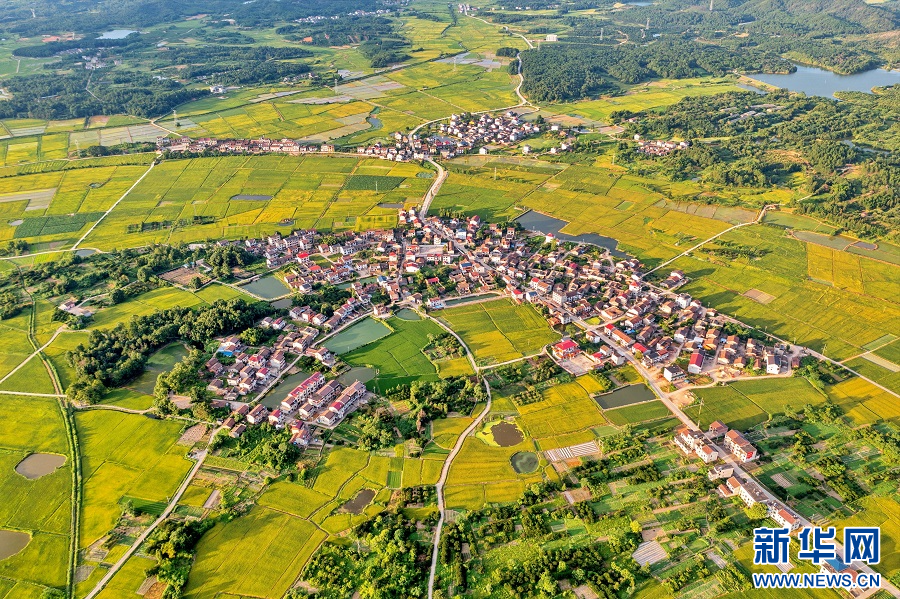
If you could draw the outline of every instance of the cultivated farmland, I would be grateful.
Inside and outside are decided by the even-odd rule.
[[[81,447],[84,484],[80,539],[81,547],[86,547],[104,536],[115,524],[121,512],[120,502],[125,496],[152,502],[164,502],[175,490],[192,465],[184,456],[185,448],[175,445],[183,425],[174,421],[158,421],[141,416],[108,411],[95,410],[76,414],[76,423]]]
[[[0,562],[0,575],[5,579],[44,586],[65,587],[70,539],[72,478],[71,464],[63,419],[56,401],[48,399],[7,395],[3,397],[3,408],[8,411],[0,435],[0,494],[4,499],[0,504],[0,529],[23,532],[31,537],[27,544],[17,553]],[[65,464],[53,472],[32,480],[17,473],[14,469],[21,460],[32,453],[51,453],[67,456]]]
[[[412,321],[394,317],[386,324],[393,330],[391,334],[342,356],[347,363],[357,366],[370,366],[376,370],[377,375],[373,382],[377,389],[383,392],[398,385],[418,380],[438,380],[437,368],[421,350],[429,344],[428,335],[439,335],[444,331],[436,324],[428,320]]]
[[[898,275],[898,267],[823,247],[804,243],[786,236],[781,227],[754,225],[730,232],[719,239],[760,250],[764,254],[756,259],[723,260],[700,250],[693,256],[678,259],[671,267],[683,269],[691,281],[683,289],[716,308],[789,341],[810,347],[836,359],[844,359],[865,352],[863,347],[889,331],[900,330],[900,312],[893,300],[891,287]],[[770,303],[762,304],[743,295],[753,288],[775,297]]]
[[[339,230],[391,227],[396,224],[396,210],[378,207],[380,203],[417,204],[431,182],[415,175],[423,170],[408,164],[393,165],[378,161],[332,156],[265,156],[251,157],[230,157],[167,161],[157,166],[100,224],[89,236],[84,245],[104,249],[161,242],[187,242],[221,238],[258,237],[276,231],[286,232],[300,228]],[[380,191],[347,188],[347,183],[357,170],[370,164],[377,165],[389,185]],[[372,186],[382,177],[374,176],[363,180]]]
[[[551,329],[541,315],[531,305],[515,305],[509,300],[501,299],[494,301],[483,302],[450,308],[441,312],[439,317],[461,336],[480,364],[499,363],[540,352],[544,346],[557,340],[560,336]]]

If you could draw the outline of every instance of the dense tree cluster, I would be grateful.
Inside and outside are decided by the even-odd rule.
[[[465,377],[455,377],[436,381],[415,381],[410,384],[404,384],[388,391],[386,395],[391,402],[406,402],[410,409],[401,415],[382,406],[355,416],[355,425],[360,431],[358,443],[362,449],[375,449],[393,444],[397,430],[403,438],[418,438],[420,443],[424,446],[429,433],[428,425],[432,420],[445,417],[449,411],[468,412],[476,402],[486,399],[486,391],[476,380]]]
[[[314,23],[290,24],[277,28],[276,33],[283,35],[290,40],[320,46],[333,46],[355,44],[370,40],[394,35],[393,23],[389,18],[378,16],[347,16],[340,19],[319,21]]]
[[[632,122],[625,123],[629,135],[636,134],[646,138],[665,139],[680,137],[686,139],[719,138],[717,143],[693,143],[691,147],[654,160],[659,166],[658,172],[676,180],[700,177],[708,183],[729,187],[763,186],[782,181],[797,172],[806,172],[808,197],[797,205],[797,211],[824,218],[862,237],[877,238],[900,225],[900,160],[890,153],[864,151],[846,141],[860,136],[865,142],[877,137],[879,144],[892,149],[900,146],[900,139],[883,124],[896,118],[899,89],[889,88],[877,94],[849,95],[845,101],[775,92],[762,96],[742,92],[685,100],[659,111],[642,113]],[[628,144],[623,144],[622,160],[635,162],[639,159]],[[626,112],[612,114],[614,120],[622,122],[635,116]],[[845,175],[848,168],[856,168],[866,175],[861,177]]]
[[[406,519],[399,514],[383,513],[357,527],[354,533],[367,545],[367,553],[358,553],[352,544],[327,544],[315,554],[304,572],[303,578],[320,590],[316,595],[325,599],[343,599],[358,592],[362,599],[398,599],[408,597],[422,597],[426,596],[430,559],[430,546],[416,542],[415,538],[418,533],[415,521]]]
[[[88,342],[67,353],[67,359],[77,373],[76,383],[86,384],[93,379],[109,387],[119,386],[139,375],[143,371],[146,361],[152,353],[175,340],[182,339],[199,348],[216,336],[246,328],[272,309],[267,304],[261,303],[250,304],[239,298],[226,301],[219,300],[212,304],[194,309],[175,307],[157,311],[150,315],[135,317],[127,324],[121,324],[112,329],[92,331]]]
[[[524,78],[523,92],[533,100],[540,102],[573,100],[594,96],[602,92],[611,93],[618,91],[618,83],[635,84],[657,77],[682,78],[704,75],[722,76],[731,71],[748,72],[788,72],[794,68],[791,64],[774,54],[750,50],[733,52],[718,46],[700,44],[690,41],[672,39],[657,42],[651,46],[628,44],[606,47],[569,44],[550,45],[539,49],[527,50],[521,53]]]
[[[127,85],[115,85],[100,87],[90,93],[87,89],[90,74],[86,71],[63,75],[36,75],[11,77],[3,83],[12,96],[0,104],[0,118],[26,118],[59,119],[78,118],[101,114],[128,114],[145,117],[158,116],[170,112],[175,106],[209,94],[207,89],[190,89],[173,80],[153,78],[146,74],[130,73],[127,77]]]
[[[203,534],[213,526],[214,520],[184,520],[168,519],[158,526],[148,538],[144,547],[146,552],[156,558],[157,562],[147,575],[156,575],[159,580],[168,585],[163,595],[163,599],[176,599],[181,596],[181,591],[187,582],[196,546]]]
[[[237,459],[269,468],[277,472],[281,472],[293,466],[296,462],[300,453],[299,448],[290,443],[291,432],[287,429],[277,429],[267,423],[257,426],[250,427],[237,439],[231,438],[225,430],[220,431],[211,443],[210,448],[221,452],[223,456]]]

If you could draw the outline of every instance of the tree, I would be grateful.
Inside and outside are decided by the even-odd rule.
[[[761,502],[757,502],[751,507],[744,510],[748,518],[752,520],[761,520],[766,518],[768,513],[767,508],[765,504]]]
[[[119,288],[115,288],[110,294],[110,300],[112,304],[118,304],[125,300],[125,294],[123,290]]]
[[[98,403],[106,392],[106,388],[100,380],[81,375],[71,384],[67,390],[67,399],[74,404],[85,405],[92,405]]]
[[[199,289],[202,287],[203,283],[202,278],[199,276],[194,276],[190,281],[190,287],[195,290]]]

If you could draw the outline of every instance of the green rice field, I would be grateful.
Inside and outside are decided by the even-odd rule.
[[[559,335],[551,329],[544,318],[530,305],[516,305],[505,299],[449,308],[441,312],[439,318],[460,335],[479,363],[484,364],[498,363],[537,353],[546,345],[559,339]]]

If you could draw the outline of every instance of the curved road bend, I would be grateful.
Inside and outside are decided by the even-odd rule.
[[[436,490],[439,513],[439,519],[434,535],[431,564],[428,587],[428,599],[433,599],[433,594],[438,558],[440,538],[445,520],[445,514],[446,510],[444,496],[444,486],[452,464],[453,460],[460,451],[465,440],[480,424],[490,411],[492,406],[492,395],[490,386],[486,379],[481,376],[487,395],[487,402],[482,411],[462,433],[445,461],[442,468],[440,477],[436,485]],[[458,334],[437,319],[425,314],[425,316],[449,333],[460,342],[461,346],[465,349],[467,357],[476,375],[480,376],[480,370],[476,365],[473,354]]]

